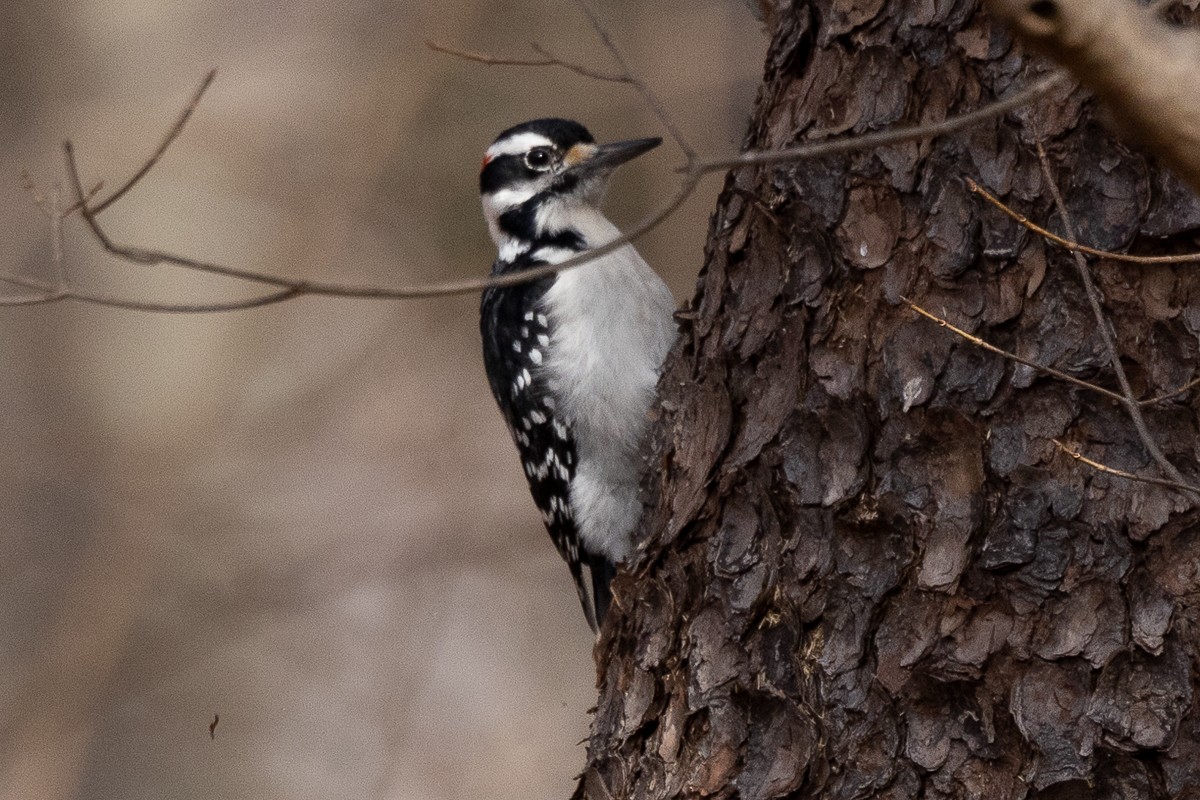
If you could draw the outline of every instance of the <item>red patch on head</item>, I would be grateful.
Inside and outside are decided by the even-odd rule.
[[[481,173],[493,159],[493,156],[485,153],[482,160],[481,167]]]

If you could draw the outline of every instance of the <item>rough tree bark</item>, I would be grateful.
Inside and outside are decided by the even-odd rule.
[[[599,646],[600,696],[580,795],[591,797],[875,798],[1200,798],[1197,618],[1200,614],[1200,502],[1184,493],[1103,473],[1059,450],[1053,439],[1119,470],[1162,477],[1120,403],[981,350],[906,306],[903,297],[1009,351],[1116,391],[1114,371],[1074,261],[971,195],[964,178],[974,178],[1032,219],[1062,231],[1035,149],[1042,142],[1083,242],[1142,253],[1200,249],[1200,201],[1152,161],[1108,132],[1087,92],[1067,87],[1037,104],[955,136],[783,167],[740,170],[729,177],[713,218],[705,267],[663,380],[644,556],[615,586],[618,606]],[[1024,55],[972,0],[818,0],[808,3],[762,2],[772,41],[746,147],[768,148],[957,115],[1024,86],[1049,67]],[[1133,388],[1142,398],[1172,391],[1199,374],[1200,267],[1100,263],[1091,264]],[[1200,452],[1194,390],[1143,407],[1150,430],[1170,459],[1195,483]]]

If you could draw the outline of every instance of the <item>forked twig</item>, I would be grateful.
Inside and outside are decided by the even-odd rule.
[[[1139,405],[1145,406],[1149,405],[1153,405],[1178,396],[1195,387],[1200,385],[1200,378],[1196,378],[1186,383],[1178,388],[1153,397],[1139,401]]]
[[[973,111],[935,122],[926,123],[908,128],[900,128],[800,145],[794,147],[763,151],[747,151],[731,158],[702,161],[706,169],[734,168],[751,165],[762,165],[804,160],[903,143],[915,139],[932,138],[960,131],[1024,105],[1040,97],[1050,90],[1067,82],[1068,74],[1062,71],[1055,71],[1024,88]],[[921,131],[919,136],[909,135],[916,130]]]
[[[1047,365],[1041,364],[999,347],[954,325],[944,318],[933,313],[916,304],[906,297],[900,295],[900,299],[918,314],[949,330],[973,345],[987,351],[1019,364],[1104,396],[1121,404],[1125,404],[1125,397],[1099,385],[1078,378]],[[1200,377],[1170,391],[1150,398],[1137,401],[1140,406],[1147,406],[1160,403],[1179,395],[1200,384]]]
[[[902,295],[900,299],[914,311],[924,317],[951,331],[977,347],[1084,389],[1098,393],[1115,401],[1123,403],[1125,399],[1119,394],[1100,386],[1075,377],[1049,366],[1040,364],[998,347],[952,324],[946,320],[926,310]]]
[[[302,295],[303,291],[289,288],[240,300],[205,303],[166,303],[151,301],[139,301],[101,293],[85,292],[69,288],[55,288],[24,277],[0,274],[0,281],[38,291],[37,295],[18,297],[0,297],[0,306],[38,305],[68,300],[127,310],[170,313],[215,313],[256,308],[289,300]]]
[[[1176,467],[1168,460],[1149,430],[1139,404],[1134,395],[1120,358],[1112,328],[1102,306],[1099,292],[1093,280],[1090,269],[1083,255],[1076,250],[1072,254],[1111,364],[1121,390],[1122,402],[1144,446],[1166,476],[1196,496],[1200,496],[1200,488],[1190,486]],[[1049,160],[1042,145],[1038,141],[1037,150],[1042,172],[1050,190],[1066,234],[1072,240],[1078,239],[1072,219],[1050,167]]]
[[[129,191],[152,169],[181,132],[216,76],[216,68],[208,72],[180,115],[164,137],[159,146],[133,176],[106,198],[90,209],[92,214],[99,214],[121,198]],[[82,206],[84,198],[80,197],[79,201]]]
[[[257,296],[240,300],[209,303],[165,303],[153,301],[140,301],[94,292],[77,290],[71,286],[67,270],[63,240],[62,222],[74,209],[87,209],[87,200],[99,187],[67,209],[60,208],[60,189],[56,184],[49,199],[45,198],[28,179],[26,187],[34,195],[35,201],[49,219],[52,259],[56,284],[52,286],[18,275],[0,273],[0,282],[33,290],[39,294],[13,297],[0,297],[0,306],[40,305],[66,300],[73,300],[91,304],[128,310],[177,313],[213,313],[254,308],[288,300],[303,294],[298,288],[288,287]],[[76,181],[75,187],[78,196],[79,185]],[[89,211],[88,216],[94,217],[94,212]]]
[[[330,282],[287,279],[269,274],[202,261],[164,251],[120,245],[109,237],[85,203],[80,209],[86,222],[105,250],[123,259],[142,264],[166,263],[194,270],[293,290],[294,294],[304,294],[363,299],[413,299],[474,293],[492,287],[519,285],[584,264],[621,247],[655,227],[672,214],[690,196],[699,180],[699,175],[685,181],[677,195],[663,207],[649,216],[623,236],[560,263],[542,265],[515,273],[461,281],[393,288],[348,285]],[[69,141],[63,144],[68,173],[78,199],[81,191],[81,183],[73,147]]]
[[[48,290],[34,295],[0,296],[0,307],[13,307],[42,305],[67,299],[63,293]],[[8,276],[2,276],[0,280],[18,285],[22,285],[18,280]]]
[[[965,180],[969,189],[1021,225],[1032,232],[1065,249],[1111,260],[1146,265],[1188,263],[1200,261],[1200,253],[1148,256],[1100,250],[1060,236],[1038,225],[1004,203],[968,176]]]
[[[597,71],[586,66],[558,58],[535,43],[530,46],[544,57],[537,59],[525,59],[497,57],[484,53],[459,49],[427,38],[424,43],[429,49],[469,61],[486,65],[533,67],[544,67],[553,66],[563,68],[587,78],[603,81],[621,83],[630,83],[628,76]]]
[[[620,50],[616,45],[606,27],[602,24],[587,0],[576,0],[577,4],[588,19],[598,37],[617,63],[623,75],[629,79],[629,83],[636,89],[675,142],[685,156],[688,172],[694,169],[698,161],[697,154],[680,131],[665,107],[650,87],[633,73]]]
[[[1083,463],[1100,472],[1134,481],[1161,486],[1181,491],[1195,493],[1196,489],[1188,484],[1159,478],[1139,475],[1111,467],[1088,457],[1069,448],[1057,439],[1051,439],[1052,443],[1058,447],[1062,452],[1074,459]]]
[[[75,204],[64,213],[78,209],[92,233],[107,252],[123,260],[141,264],[165,263],[187,269],[271,286],[276,290],[257,298],[220,305],[130,303],[128,307],[167,311],[226,310],[264,305],[304,295],[373,299],[414,299],[474,293],[490,288],[518,285],[584,265],[643,236],[666,220],[693,194],[703,176],[730,168],[798,161],[934,137],[960,130],[1000,115],[1034,99],[1066,79],[1063,73],[1055,73],[1009,96],[961,116],[869,134],[815,142],[781,151],[749,151],[732,158],[699,159],[648,87],[632,73],[606,31],[584,0],[578,0],[599,36],[626,73],[607,76],[554,57],[542,50],[545,59],[535,61],[496,59],[488,55],[461,51],[431,42],[430,48],[482,63],[558,66],[592,77],[628,83],[636,87],[688,158],[678,190],[668,201],[612,241],[557,264],[540,265],[520,272],[456,281],[394,288],[291,279],[257,271],[209,262],[161,250],[124,245],[115,242],[100,225],[96,216],[128,193],[150,171],[179,136],[214,77],[215,71],[209,72],[152,155],[127,182],[95,206],[90,205],[91,192],[86,194],[71,142],[64,142],[67,170],[75,196]],[[69,298],[116,306],[115,298],[70,291],[47,294],[46,298],[14,298],[44,302]]]

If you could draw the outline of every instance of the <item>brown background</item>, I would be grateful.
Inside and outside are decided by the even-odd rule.
[[[482,376],[473,296],[409,303],[305,299],[266,309],[215,316],[156,315],[68,304],[0,311],[0,728],[0,796],[108,798],[542,798],[569,794],[595,696],[591,641],[566,574],[545,536]],[[602,140],[661,133],[635,92],[557,71],[478,66],[429,52],[422,40],[522,56],[530,40],[602,69],[611,65],[574,4],[553,2],[360,3],[96,1],[4,4],[0,19],[0,269],[48,276],[48,226],[19,186],[23,167],[46,188],[63,177],[59,141],[73,137],[88,181],[117,186],[148,154],[207,68],[221,72],[189,128],[148,180],[104,217],[114,238],[283,275],[361,284],[397,285],[479,275],[494,256],[478,211],[475,180],[480,153],[498,130],[526,118],[552,114],[579,118]],[[690,2],[598,4],[613,34],[703,154],[734,152],[740,140],[766,43],[747,4]],[[70,272],[78,283],[138,298],[185,301],[229,299],[252,288],[155,267],[116,263],[99,252],[72,221],[67,241]],[[681,300],[691,293],[716,179],[640,246]],[[609,209],[626,225],[673,190],[678,153],[664,148],[616,180]]]

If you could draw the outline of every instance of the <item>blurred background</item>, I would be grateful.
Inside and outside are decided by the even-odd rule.
[[[479,353],[476,296],[409,302],[306,298],[263,309],[214,315],[150,314],[69,303],[0,310],[0,700],[0,798],[65,798],[566,798],[583,758],[595,680],[591,640],[565,569],[546,536],[485,381]],[[103,217],[115,239],[290,277],[393,286],[483,275],[495,256],[478,211],[477,172],[482,151],[500,129],[531,117],[557,115],[581,119],[601,141],[665,133],[634,90],[557,70],[483,66],[429,51],[424,39],[507,56],[531,56],[530,41],[601,70],[614,67],[575,4],[548,0],[401,2],[68,0],[0,6],[0,270],[51,280],[49,225],[20,186],[23,168],[48,192],[65,178],[59,142],[74,139],[87,183],[115,188],[145,160],[209,67],[220,73],[186,131],[146,180]],[[741,139],[766,44],[749,4],[725,1],[595,2],[612,35],[702,154],[733,153]],[[116,261],[102,254],[73,217],[67,225],[66,261],[76,284],[132,298],[189,302],[247,297],[255,286]],[[690,296],[719,179],[714,176],[678,215],[637,245],[682,301]],[[611,217],[627,226],[675,190],[680,153],[668,145],[620,172],[609,195]]]

